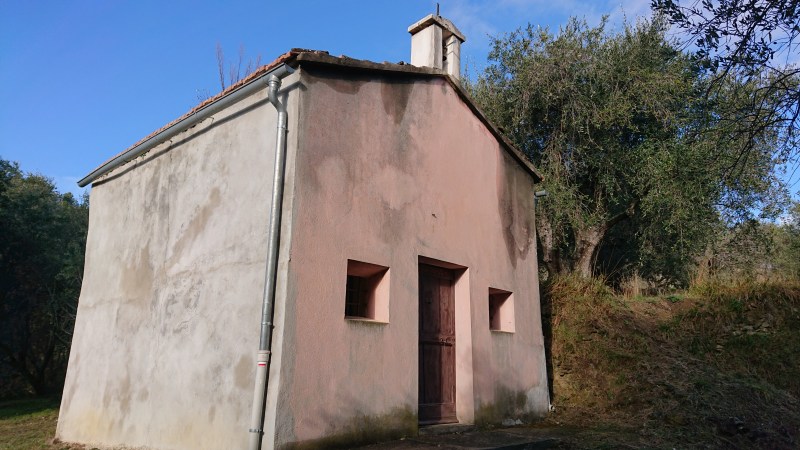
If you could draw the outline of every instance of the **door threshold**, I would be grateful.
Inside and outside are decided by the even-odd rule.
[[[437,423],[419,423],[419,435],[434,435],[449,434],[464,433],[472,431],[476,429],[474,425],[466,424],[462,424],[457,422],[445,423],[435,422]]]
[[[445,419],[441,420],[434,420],[424,421],[426,420],[419,421],[419,426],[427,426],[442,425],[446,425],[459,424],[458,420],[456,419],[448,420],[450,419]]]

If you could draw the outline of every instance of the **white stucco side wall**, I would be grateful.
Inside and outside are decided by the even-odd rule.
[[[93,184],[84,278],[57,431],[58,439],[101,447],[120,445],[146,449],[201,449],[244,448],[247,442],[264,281],[268,214],[270,208],[277,114],[266,98],[265,89],[206,120]],[[293,105],[295,75],[284,80],[285,101]]]

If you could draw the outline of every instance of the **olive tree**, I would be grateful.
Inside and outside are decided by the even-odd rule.
[[[800,2],[793,0],[722,0],[710,1],[652,0],[652,9],[666,18],[680,31],[681,45],[694,48],[696,59],[716,74],[715,81],[722,80],[731,75],[757,84],[759,88],[749,92],[749,102],[743,104],[737,114],[755,116],[757,120],[741,123],[739,127],[732,127],[732,132],[744,135],[758,134],[764,125],[780,132],[781,138],[774,148],[776,156],[784,160],[798,160],[797,143],[800,112],[800,85],[796,82],[800,72],[798,65],[798,38],[800,34]],[[743,159],[748,158],[751,150],[746,139],[738,150]],[[721,86],[713,82],[708,85],[707,94],[714,95]]]
[[[691,55],[683,53],[665,38],[666,24],[658,19],[625,26],[619,33],[608,32],[604,21],[594,28],[574,18],[556,34],[531,26],[495,39],[489,65],[469,87],[476,100],[544,174],[548,198],[538,203],[537,228],[542,263],[551,274],[572,272],[591,277],[599,250],[607,236],[624,231],[624,245],[636,247],[630,266],[647,266],[664,276],[678,273],[677,266],[688,261],[710,238],[712,225],[722,217],[747,216],[753,209],[768,211],[780,186],[772,171],[774,162],[770,152],[774,137],[767,126],[757,135],[747,137],[755,150],[736,177],[725,178],[723,173],[738,157],[730,151],[744,136],[727,133],[730,123],[719,120],[719,113],[739,100],[736,94],[748,90],[736,79],[727,80],[737,90],[721,90],[717,96],[702,96],[709,76]]]

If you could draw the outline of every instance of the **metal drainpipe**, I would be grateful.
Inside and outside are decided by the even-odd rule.
[[[277,272],[278,254],[285,172],[287,124],[287,114],[285,105],[278,100],[278,91],[281,85],[281,79],[272,74],[269,78],[269,100],[276,109],[278,114],[276,149],[272,203],[270,213],[266,275],[265,285],[262,308],[262,317],[259,349],[257,355],[257,366],[251,418],[249,450],[261,450],[268,380],[271,356],[271,348],[275,292]]]

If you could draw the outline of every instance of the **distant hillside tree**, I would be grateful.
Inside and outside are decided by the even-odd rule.
[[[0,392],[0,396],[19,395],[29,391],[40,395],[59,391],[63,382],[82,277],[85,245],[88,222],[88,195],[78,201],[71,193],[59,194],[51,181],[43,176],[23,173],[15,163],[0,159],[0,272]],[[13,388],[21,391],[9,392]]]
[[[729,228],[722,228],[699,259],[700,264],[694,278],[696,282],[715,280],[724,282],[800,280],[800,227],[793,221],[776,223],[766,221],[750,220]]]
[[[473,95],[489,116],[496,121],[544,174],[544,187],[551,195],[538,203],[537,228],[542,262],[550,274],[577,273],[586,277],[595,273],[598,252],[606,238],[615,237],[625,267],[603,265],[611,270],[634,270],[652,277],[686,283],[686,263],[703,250],[720,218],[734,222],[750,216],[755,209],[771,215],[785,193],[773,171],[775,162],[772,156],[776,136],[773,129],[765,125],[757,135],[746,136],[730,134],[731,123],[718,119],[729,110],[739,107],[756,85],[728,77],[715,96],[703,96],[710,76],[691,56],[681,52],[665,38],[666,23],[658,19],[625,26],[620,33],[607,32],[604,21],[596,28],[574,18],[556,34],[530,26],[494,40],[489,66],[470,86]],[[735,150],[744,138],[753,150],[745,162]],[[734,176],[727,176],[733,166],[741,167]],[[742,121],[757,119],[741,116]]]

